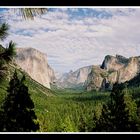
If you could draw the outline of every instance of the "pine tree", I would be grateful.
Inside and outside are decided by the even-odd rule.
[[[132,112],[134,113],[131,117],[130,111],[131,112],[127,106],[127,104],[125,100],[125,96],[123,90],[124,92],[125,86],[124,84],[114,84],[113,89],[110,95],[110,101],[105,105],[103,105],[102,113],[99,119],[94,118],[96,122],[96,126],[93,130],[93,131],[97,131],[114,132],[122,132],[137,131],[137,122],[133,119],[134,117],[132,116],[136,116],[136,113],[137,112]],[[127,103],[129,98],[132,101],[131,97],[127,98]],[[131,104],[135,106],[134,102]]]
[[[0,82],[7,76],[8,66],[7,64],[12,61],[13,58],[16,54],[15,48],[16,44],[13,42],[11,40],[8,46],[9,47],[3,47],[0,43]],[[6,23],[2,23],[4,24],[0,24],[0,41],[4,41],[8,35],[9,25]]]
[[[3,131],[14,132],[24,132],[37,131],[39,128],[39,124],[34,122],[37,118],[33,109],[34,109],[34,104],[30,97],[30,95],[28,92],[28,88],[25,84],[24,82],[25,80],[25,75],[20,81],[18,78],[16,70],[13,76],[13,77],[9,83],[9,86],[7,91],[8,93],[7,97],[5,99],[4,103],[2,107],[3,111],[3,113],[1,113],[1,116],[3,116],[3,123],[1,124],[3,128]]]

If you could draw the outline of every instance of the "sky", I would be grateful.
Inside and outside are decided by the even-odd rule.
[[[140,9],[136,8],[132,9],[133,8],[65,8],[48,8],[48,12],[41,16],[42,17],[37,17],[33,20],[24,20],[21,16],[18,11],[16,12],[12,9],[0,9],[1,22],[7,22],[10,26],[9,35],[3,44],[7,44],[11,40],[17,43],[17,47],[31,47],[36,49],[46,54],[47,54],[48,62],[53,69],[58,72],[67,72],[71,70],[75,70],[82,67],[90,65],[97,65],[101,64],[103,60],[106,55],[114,55],[118,54],[127,57],[136,56],[140,56]]]

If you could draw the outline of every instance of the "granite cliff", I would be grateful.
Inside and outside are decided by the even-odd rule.
[[[87,90],[91,90],[95,89],[98,90],[111,89],[113,84],[116,82],[119,83],[123,83],[130,80],[136,76],[140,71],[140,57],[134,57],[126,58],[122,56],[118,55],[115,56],[107,55],[104,60],[102,64],[98,70],[95,70],[95,67],[92,67],[92,71],[91,72],[88,76],[86,84]]]
[[[44,54],[41,52],[35,49],[31,48],[17,48],[17,54],[15,60],[16,64],[17,64],[24,70],[35,80],[41,84],[48,88],[50,88],[50,84],[55,80],[55,75],[53,70],[49,65],[48,63],[46,54]]]

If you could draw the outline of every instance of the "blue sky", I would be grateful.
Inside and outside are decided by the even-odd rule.
[[[67,72],[71,70],[75,70],[81,67],[91,65],[101,64],[105,56],[109,54],[114,55],[119,54],[127,57],[140,55],[140,8],[131,9],[133,8],[70,8],[49,8],[47,13],[40,17],[36,17],[34,21],[28,21],[24,20],[19,16],[19,12],[15,13],[14,10],[8,9],[0,9],[0,12],[2,16],[2,21],[6,21],[10,26],[9,36],[5,42],[5,44],[12,40],[17,43],[17,47],[30,47],[35,48],[46,54],[48,58],[48,62],[55,71],[62,72]]]

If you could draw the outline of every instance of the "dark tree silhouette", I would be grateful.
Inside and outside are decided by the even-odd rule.
[[[2,131],[15,132],[24,132],[37,131],[39,128],[39,124],[34,122],[37,118],[33,109],[34,109],[34,104],[30,97],[30,95],[28,92],[28,88],[24,83],[25,79],[25,75],[20,81],[18,78],[16,70],[9,84],[8,91],[7,89],[8,94],[6,98],[2,107],[3,111],[3,113],[1,113],[1,117],[3,117],[3,121],[1,122],[2,130]]]
[[[130,119],[131,117],[129,113],[129,109],[126,106],[125,98],[124,97],[124,93],[122,92],[125,87],[125,85],[123,84],[114,84],[113,89],[110,95],[110,101],[106,104],[103,105],[102,113],[99,119],[94,118],[94,119],[96,122],[96,127],[92,130],[95,131],[113,132],[123,132],[138,131],[137,128],[137,124],[135,120]]]

